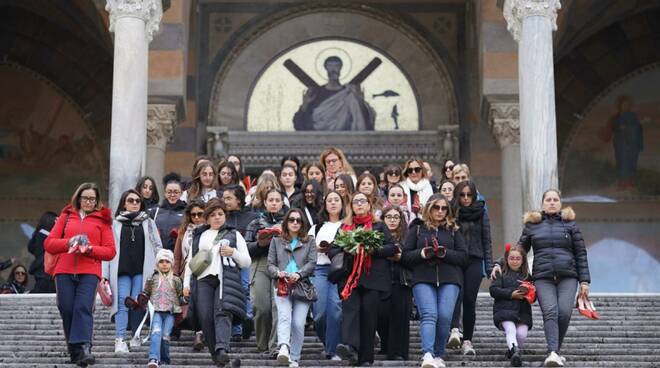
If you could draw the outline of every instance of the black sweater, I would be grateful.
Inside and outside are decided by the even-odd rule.
[[[411,227],[408,232],[405,242],[403,252],[402,261],[404,265],[412,269],[413,273],[412,281],[412,285],[419,283],[428,283],[437,286],[444,284],[455,284],[462,287],[462,272],[461,267],[467,263],[468,257],[467,249],[462,235],[457,231],[452,231],[441,228],[434,230],[422,224]],[[422,249],[428,246],[432,246],[432,238],[436,238],[440,246],[446,247],[446,254],[444,258],[439,258],[423,259],[421,253]]]

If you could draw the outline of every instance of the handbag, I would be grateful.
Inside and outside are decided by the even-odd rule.
[[[333,283],[337,283],[341,280],[347,278],[350,274],[353,264],[353,259],[354,258],[342,251],[334,256],[331,260],[331,262],[328,274],[328,280]]]
[[[52,254],[44,250],[44,270],[48,275],[54,276],[55,268],[58,262],[60,254]],[[62,231],[60,238],[64,237],[66,226],[68,222],[69,217],[69,213],[67,213]]]
[[[198,250],[197,254],[192,258],[189,265],[192,272],[194,276],[198,276],[202,274],[207,267],[212,263],[213,255],[210,250]],[[214,245],[225,236],[228,231],[224,230],[219,232],[214,240]]]
[[[315,287],[308,277],[303,279],[298,280],[290,290],[292,297],[296,300],[304,302],[316,302],[318,299],[318,295],[317,291]]]
[[[100,298],[103,305],[107,307],[108,307],[112,306],[113,302],[113,295],[108,281],[106,280],[107,281],[102,281],[98,283],[97,288],[97,292]]]

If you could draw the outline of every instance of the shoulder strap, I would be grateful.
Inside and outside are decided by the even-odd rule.
[[[323,225],[319,223],[320,224],[316,224],[314,231],[314,235],[315,239],[316,239],[320,230],[320,229]]]
[[[158,207],[157,206],[156,211],[153,218],[154,222],[156,220],[160,207]]]
[[[62,233],[60,237],[61,238],[65,237],[64,236],[66,227],[68,223],[68,221],[70,214],[71,213],[67,212],[64,225],[62,229]]]

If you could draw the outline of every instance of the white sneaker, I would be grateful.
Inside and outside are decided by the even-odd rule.
[[[291,364],[288,345],[282,344],[279,350],[277,357],[277,361],[279,365],[281,365],[286,366]]]
[[[339,358],[339,356],[335,354],[330,360],[333,361],[340,361],[342,360],[340,356]]]
[[[458,328],[452,328],[450,332],[450,335],[447,343],[447,347],[451,349],[457,349],[461,347],[461,342],[460,333]]]
[[[291,368],[295,368],[299,367],[299,366],[298,362],[294,361],[292,361],[289,363],[289,367]]]
[[[428,352],[423,355],[422,360],[421,368],[438,368],[438,367],[435,362],[435,360],[433,356],[430,352]]]
[[[116,338],[115,341],[115,353],[129,353],[129,350],[127,344],[120,338]]]
[[[556,352],[552,351],[547,357],[544,362],[544,367],[563,367],[564,363],[562,362],[561,358]]]
[[[559,357],[563,364],[566,364],[566,359],[565,357],[560,355]]]
[[[140,337],[138,336],[134,336],[130,341],[130,347],[133,348],[137,348],[141,346],[142,342]]]
[[[438,357],[434,359],[434,360],[436,367],[441,368],[445,368],[446,366],[445,362],[442,358]]]
[[[470,340],[464,340],[462,346],[462,351],[463,355],[468,356],[468,355],[473,357],[476,356],[476,352]]]

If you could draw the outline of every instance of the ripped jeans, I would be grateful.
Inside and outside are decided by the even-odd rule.
[[[175,318],[173,314],[168,312],[155,312],[151,324],[151,328],[149,356],[149,360],[155,359],[160,362],[162,361],[169,363],[169,350],[170,334],[173,327]]]

